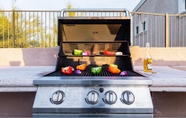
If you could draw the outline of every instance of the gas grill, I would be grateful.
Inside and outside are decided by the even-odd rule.
[[[33,106],[33,117],[110,117],[117,118],[121,117],[130,118],[153,118],[153,107],[149,87],[152,83],[152,81],[140,73],[134,71],[132,64],[130,50],[129,50],[131,34],[131,18],[127,9],[108,10],[85,10],[77,9],[75,10],[62,10],[62,16],[58,17],[58,40],[59,50],[56,67],[55,71],[34,80],[33,83],[38,86],[38,88]],[[70,74],[66,74],[62,73],[61,68],[70,66],[76,69],[76,66],[81,64],[86,64],[86,69],[78,74],[74,71]],[[108,71],[109,64],[116,64],[121,71],[125,71],[128,75],[114,74]],[[74,55],[73,51],[76,49],[90,52],[90,55]],[[100,74],[94,74],[90,71],[92,67],[102,67]],[[102,52],[106,50],[113,52],[120,52],[120,55],[106,55]],[[64,15],[69,13],[77,14],[81,14],[76,16],[71,17]]]

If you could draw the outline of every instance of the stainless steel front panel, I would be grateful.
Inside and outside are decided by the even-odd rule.
[[[78,85],[85,86],[90,85],[88,86],[95,85],[124,85],[122,86],[129,85],[152,85],[152,80],[151,80],[146,77],[117,77],[119,76],[114,77],[110,77],[96,76],[97,77],[90,76],[92,77],[87,76],[77,77],[79,76],[73,77],[60,77],[54,76],[52,77],[42,77],[35,79],[34,78],[33,84],[36,85]]]
[[[89,87],[75,86],[59,86],[56,85],[52,86],[40,86],[37,91],[36,96],[33,107],[33,112],[36,113],[104,113],[115,114],[113,113],[126,114],[135,113],[135,114],[139,113],[149,114],[153,113],[153,107],[150,92],[148,86],[135,86],[131,85],[127,86],[128,85],[122,86],[117,85],[107,86],[95,86]],[[63,91],[65,95],[65,99],[62,103],[58,105],[51,103],[52,94],[59,90]],[[135,99],[133,103],[129,105],[122,103],[120,99],[121,99],[122,93],[125,91],[129,91],[133,93]],[[105,103],[103,99],[105,98],[105,93],[110,90],[115,92],[117,96],[117,99],[115,103],[111,105]],[[87,103],[85,99],[86,99],[88,94],[92,90],[98,92],[99,96],[97,104],[93,105]],[[103,92],[100,91],[102,88]]]

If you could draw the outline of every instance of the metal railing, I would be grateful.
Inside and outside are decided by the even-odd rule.
[[[186,15],[182,14],[161,14],[149,13],[139,12],[135,12],[133,13],[132,14],[132,21],[133,19],[132,27],[133,25],[132,32],[132,37],[133,45],[143,47],[145,47],[147,41],[148,42],[150,43],[152,47],[186,47],[186,32],[185,34],[186,28]]]
[[[178,14],[159,14],[151,13],[137,12],[133,12],[129,13],[128,11],[124,9],[121,12],[121,8],[118,12],[117,8],[115,11],[108,11],[110,10],[102,11],[96,10],[92,12],[87,11],[83,10],[75,11],[73,10],[57,11],[27,10],[0,10],[0,48],[22,48],[45,47],[50,47],[57,46],[57,17],[62,15],[65,16],[70,16],[77,15],[81,16],[83,15],[88,17],[101,16],[105,17],[110,16],[114,17],[123,16],[127,16],[131,13],[132,25],[132,30],[131,37],[132,45],[136,46],[145,47],[146,42],[150,43],[152,47],[186,47],[186,32],[185,34],[186,28],[186,15]]]
[[[59,15],[60,11],[38,11],[34,10],[30,11],[26,10],[1,10],[0,13],[0,48],[21,48],[40,47],[50,47],[58,45],[56,40],[57,38],[57,18]]]

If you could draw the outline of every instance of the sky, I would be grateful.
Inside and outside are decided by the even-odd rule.
[[[113,8],[125,8],[129,10],[130,11],[132,11],[137,4],[138,4],[140,0],[16,0],[15,6],[20,10],[60,10],[66,8],[69,2],[71,4],[73,8],[108,8],[112,9]],[[12,8],[12,1],[14,0],[0,0],[0,8],[4,10],[11,10]]]

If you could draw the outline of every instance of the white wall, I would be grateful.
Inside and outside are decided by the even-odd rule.
[[[20,49],[15,48],[8,49],[0,49],[0,66],[54,66],[56,65],[58,50],[57,46],[56,48],[40,48]],[[151,53],[153,60],[153,65],[162,66],[186,66],[186,48],[151,48]],[[131,54],[133,65],[140,66],[144,65],[143,64],[143,60],[145,52],[145,48],[136,47],[134,46],[135,47],[130,47]]]

